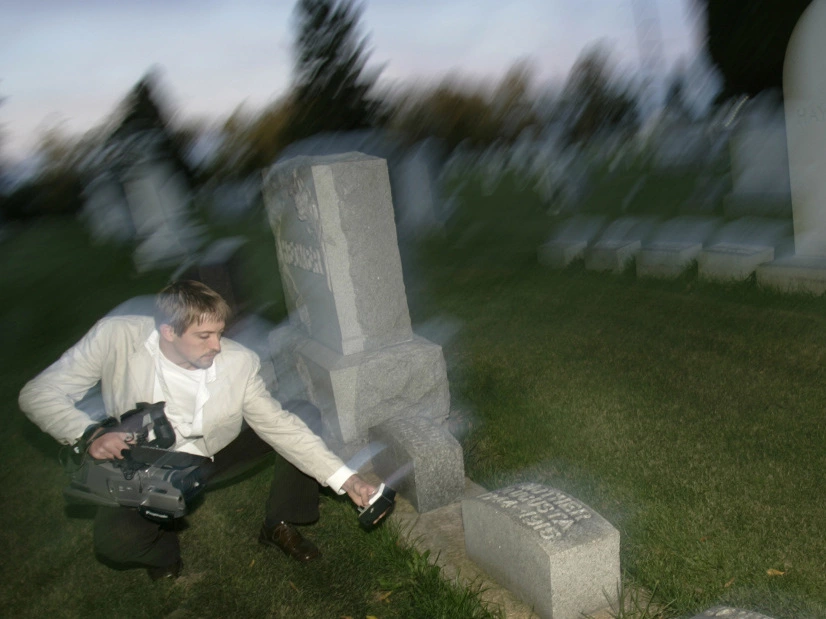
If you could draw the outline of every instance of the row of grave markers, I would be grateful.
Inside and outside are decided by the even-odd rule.
[[[540,263],[553,268],[563,268],[581,258],[588,270],[622,272],[634,261],[637,276],[643,277],[676,278],[689,270],[696,260],[699,279],[714,281],[742,281],[756,273],[758,283],[785,291],[803,290],[819,294],[826,291],[826,273],[800,271],[791,276],[777,277],[777,264],[784,264],[795,256],[791,222],[778,219],[746,216],[726,223],[720,218],[691,216],[676,217],[662,222],[652,217],[622,217],[610,222],[600,216],[574,216],[564,221],[558,226],[551,239],[538,249]]]
[[[539,251],[540,261],[553,267],[563,267],[575,258],[584,257],[586,268],[598,270],[621,270],[635,257],[638,275],[672,277],[681,274],[696,259],[700,278],[715,280],[743,280],[755,272],[758,284],[783,291],[798,291],[819,294],[826,292],[826,176],[822,173],[826,166],[826,72],[822,71],[822,32],[826,31],[826,0],[816,0],[807,9],[797,24],[787,48],[783,79],[785,119],[792,207],[792,222],[744,217],[723,226],[719,221],[679,218],[658,226],[655,221],[643,218],[621,218],[605,227],[589,218],[573,218],[563,223],[553,236]]]

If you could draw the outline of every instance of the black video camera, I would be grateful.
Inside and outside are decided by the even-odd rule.
[[[82,455],[79,465],[72,474],[70,484],[63,492],[67,501],[109,506],[136,507],[142,515],[152,520],[165,521],[184,516],[189,502],[204,490],[207,458],[195,455],[167,450],[175,444],[174,431],[164,412],[164,401],[154,404],[138,403],[137,408],[124,414],[120,421],[112,420],[103,423],[104,433],[124,432],[133,434],[134,447],[123,451],[123,460],[97,460],[87,455],[85,441],[81,439],[81,445],[74,448],[75,453]],[[88,432],[84,436],[100,437],[101,433]]]

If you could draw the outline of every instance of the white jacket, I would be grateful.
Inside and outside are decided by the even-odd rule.
[[[134,408],[137,402],[152,402],[155,383],[155,362],[144,344],[155,327],[153,318],[144,316],[120,316],[103,318],[56,362],[26,384],[20,393],[19,404],[28,417],[42,429],[64,444],[73,444],[94,421],[74,405],[100,381],[105,411],[115,418]],[[222,351],[215,359],[215,380],[206,383],[210,396],[203,408],[203,442],[199,445],[205,454],[214,455],[238,436],[244,419],[256,433],[298,468],[323,483],[344,465],[298,417],[282,409],[279,403],[271,397],[259,375],[260,362],[257,355],[234,341],[224,338],[221,342]]]

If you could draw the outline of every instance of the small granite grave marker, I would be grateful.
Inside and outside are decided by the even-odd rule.
[[[583,613],[592,613],[616,603],[618,583],[620,579],[619,532],[609,523],[586,505],[559,490],[534,483],[525,483],[493,491],[461,502],[467,555],[501,584],[530,604],[541,617],[556,619],[581,619]]]

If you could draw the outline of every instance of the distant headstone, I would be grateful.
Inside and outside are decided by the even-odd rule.
[[[640,251],[642,246],[640,240],[609,239],[597,241],[586,253],[585,260],[585,269],[599,271],[611,271],[619,274],[629,265]]]
[[[405,154],[396,165],[394,191],[394,203],[396,207],[396,219],[399,236],[417,238],[437,234],[443,231],[442,206],[438,180],[440,166],[444,156],[440,145],[432,138],[418,143]]]
[[[703,243],[709,238],[720,225],[720,221],[716,218],[684,216],[671,219],[660,225],[652,236],[652,240],[644,245],[637,256],[636,269],[638,277],[651,277],[670,278],[677,277],[686,271],[696,259],[703,247]]]
[[[140,243],[135,251],[134,260],[138,270],[146,270],[178,264],[195,253],[203,241],[202,230],[190,221],[190,201],[189,190],[179,172],[175,171],[169,163],[163,161],[147,160],[133,165],[123,177],[124,189]]]
[[[589,270],[621,272],[627,267],[639,252],[643,244],[655,230],[657,219],[650,217],[633,217],[629,216],[616,219],[602,232],[598,240],[585,251],[585,267]]]
[[[731,161],[732,191],[725,201],[725,212],[728,217],[751,216],[786,217],[791,216],[791,203],[789,173],[789,164],[785,123],[779,98],[766,94],[749,103],[745,112],[730,141]]]
[[[127,201],[122,187],[111,173],[102,172],[93,179],[83,190],[84,204],[80,215],[96,241],[123,243],[134,240],[136,233]]]
[[[578,259],[582,259],[588,245],[596,239],[605,225],[605,217],[598,216],[575,215],[563,221],[555,228],[547,242],[538,248],[538,257],[540,264],[552,268],[561,269]]]
[[[704,125],[697,124],[686,124],[678,122],[666,122],[660,130],[655,146],[656,150],[654,162],[658,167],[669,168],[699,165],[708,154],[709,142]]]
[[[698,275],[701,280],[724,282],[731,281],[743,281],[749,278],[757,269],[759,265],[769,262],[774,259],[774,248],[769,246],[744,244],[718,243],[700,252],[698,256]]]
[[[699,278],[714,281],[741,281],[747,279],[762,265],[791,252],[791,226],[789,222],[779,219],[752,217],[742,217],[723,226],[717,230],[697,257]]]
[[[718,606],[707,610],[700,614],[693,617],[692,619],[709,619],[713,618],[732,619],[773,619],[770,617],[756,612],[730,607]]]
[[[822,69],[822,59],[826,50],[822,34],[826,29],[826,0],[814,0],[803,13],[792,34],[786,51],[783,80],[785,113],[794,229],[795,254],[775,261],[758,269],[757,280],[761,285],[789,291],[801,291],[819,294],[826,292],[826,178],[823,171],[826,167],[826,74]]]
[[[533,607],[539,617],[557,619],[580,619],[584,614],[593,613],[617,603],[617,592],[620,579],[619,532],[601,516],[580,501],[556,489],[534,483],[525,483],[490,492],[462,501],[462,513],[467,555],[498,582]]]
[[[677,278],[686,271],[696,259],[702,249],[702,244],[698,243],[670,241],[672,242],[652,242],[641,249],[637,256],[636,265],[636,272],[638,277]]]
[[[382,450],[372,457],[375,472],[391,486],[407,498],[420,514],[453,502],[462,495],[465,485],[462,449],[456,439],[445,429],[422,417],[412,416],[392,419],[372,427],[369,434],[370,442]]]

